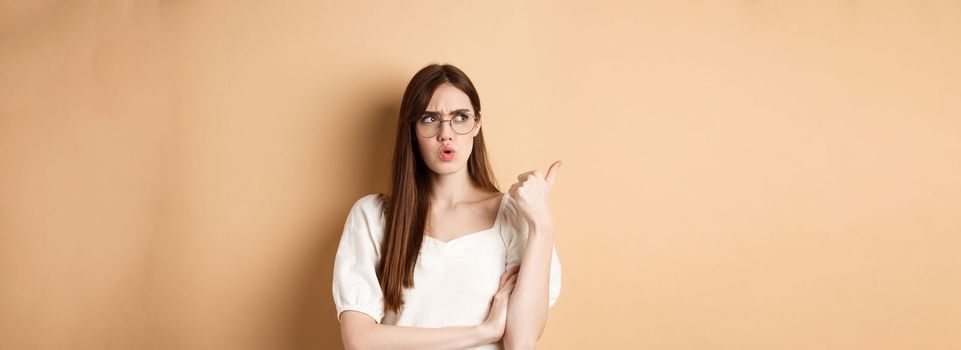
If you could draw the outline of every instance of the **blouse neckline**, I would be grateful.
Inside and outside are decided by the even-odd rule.
[[[466,234],[457,237],[446,241],[439,240],[426,234],[422,235],[425,239],[444,247],[448,246],[462,240],[489,232],[494,231],[498,228],[501,221],[502,213],[509,195],[505,192],[501,197],[494,223],[490,228]]]

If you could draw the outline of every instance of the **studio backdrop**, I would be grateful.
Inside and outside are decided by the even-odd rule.
[[[476,83],[482,103],[484,133],[496,177],[505,192],[518,174],[564,160],[552,197],[563,286],[538,348],[550,349],[961,349],[961,4],[957,1],[482,1],[29,1],[0,2],[0,349],[334,349],[342,347],[330,288],[334,257],[349,207],[362,195],[388,191],[390,159],[401,95],[412,74],[429,63],[451,63],[463,69]]]

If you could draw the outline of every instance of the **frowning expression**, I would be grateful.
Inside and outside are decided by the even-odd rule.
[[[419,118],[415,125],[419,151],[426,164],[434,173],[442,175],[456,173],[464,168],[473,148],[473,138],[479,133],[481,126],[467,94],[450,83],[443,83],[435,89],[425,111]]]

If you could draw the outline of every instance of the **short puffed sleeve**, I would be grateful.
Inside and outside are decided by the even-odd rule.
[[[383,215],[378,194],[369,194],[356,201],[348,214],[336,254],[333,273],[332,292],[336,308],[338,322],[343,311],[352,310],[362,312],[373,318],[379,324],[384,316],[384,297],[375,271],[380,258],[380,246],[383,233]]]
[[[526,245],[529,231],[529,226],[527,220],[515,209],[513,199],[508,199],[505,209],[504,226],[502,226],[502,234],[507,245],[506,269],[521,263]],[[561,288],[561,266],[555,244],[552,248],[552,252],[550,268],[549,285],[548,306],[551,307],[555,304],[559,296]]]

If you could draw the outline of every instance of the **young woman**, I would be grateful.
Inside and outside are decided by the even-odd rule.
[[[391,195],[369,194],[356,201],[349,213],[334,262],[333,295],[346,349],[533,349],[545,326],[549,307],[553,306],[560,293],[561,269],[554,244],[553,219],[547,204],[561,162],[554,162],[545,175],[536,170],[521,174],[506,195],[500,192],[488,163],[482,131],[480,102],[476,89],[465,73],[452,65],[429,65],[415,74],[403,95],[392,167]]]

